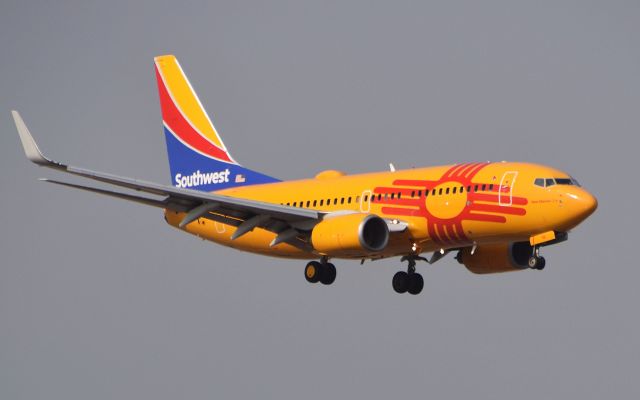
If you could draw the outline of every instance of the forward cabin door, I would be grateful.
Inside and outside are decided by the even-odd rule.
[[[368,213],[370,210],[371,206],[370,202],[371,202],[372,191],[370,190],[367,190],[363,191],[360,197],[360,211],[363,213]]]
[[[516,180],[518,173],[517,171],[508,171],[503,174],[502,178],[500,183],[498,196],[499,200],[499,205],[504,206],[511,206],[513,202],[513,190]]]

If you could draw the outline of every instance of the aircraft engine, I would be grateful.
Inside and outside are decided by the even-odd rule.
[[[378,253],[385,249],[389,240],[389,231],[386,222],[381,218],[372,214],[357,213],[329,217],[323,220],[314,227],[311,234],[311,241],[314,248],[322,254],[330,256],[357,257]]]
[[[509,244],[506,243],[478,246],[472,256],[470,247],[460,250],[456,258],[462,264],[470,271],[477,274],[484,274],[497,273],[522,270],[528,268],[528,259],[534,251],[528,242],[516,242]]]

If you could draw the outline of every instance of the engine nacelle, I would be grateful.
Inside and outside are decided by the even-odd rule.
[[[337,216],[330,216],[324,219],[313,228],[311,235],[311,241],[314,249],[321,253],[329,256],[358,257],[378,253],[385,249],[389,240],[389,231],[386,222],[378,216],[370,214],[357,213]]]
[[[528,242],[509,243],[485,245],[477,247],[473,255],[470,248],[465,248],[458,253],[457,259],[461,263],[470,271],[477,274],[484,274],[497,273],[522,270],[528,268],[528,259],[532,254],[533,250]]]

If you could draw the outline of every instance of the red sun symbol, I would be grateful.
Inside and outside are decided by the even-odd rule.
[[[519,207],[529,203],[526,198],[512,196],[510,185],[513,184],[508,179],[500,184],[493,182],[473,182],[474,177],[490,163],[458,164],[447,170],[439,180],[410,180],[398,179],[393,182],[393,187],[379,187],[374,189],[372,201],[383,204],[382,211],[384,215],[422,217],[427,220],[428,232],[431,239],[438,244],[447,245],[465,245],[471,243],[463,228],[463,221],[479,221],[499,223],[507,223],[506,215],[522,216],[526,214],[525,208]]]

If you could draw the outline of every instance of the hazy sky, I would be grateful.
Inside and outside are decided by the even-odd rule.
[[[640,347],[637,183],[638,137],[640,130],[640,3],[633,1],[499,1],[385,2],[317,1],[219,2],[99,1],[56,2],[3,0],[0,10],[0,188],[0,399],[218,398],[223,399],[431,398],[438,399],[628,399],[640,397]],[[38,182],[37,177],[61,177],[55,171],[39,169],[25,160],[9,111],[18,108],[44,151],[61,162],[169,184],[169,175],[153,66],[153,55],[176,53],[234,157],[248,167],[284,179],[309,177],[326,168],[357,172],[385,169],[390,161],[398,168],[478,160],[517,160],[548,164],[571,173],[599,198],[599,210],[571,234],[568,242],[543,250],[547,269],[491,276],[474,276],[450,257],[432,266],[419,265],[426,287],[420,296],[396,295],[390,279],[402,266],[397,258],[365,264],[337,260],[338,276],[333,286],[309,285],[303,277],[303,262],[266,258],[236,251],[194,238],[165,225],[161,210]]]

